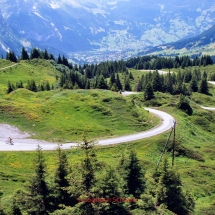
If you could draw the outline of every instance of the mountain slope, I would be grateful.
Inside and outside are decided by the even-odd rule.
[[[191,55],[205,53],[209,54],[215,54],[215,52],[211,53],[210,53],[210,49],[214,49],[215,45],[215,25],[212,26],[212,27],[200,34],[194,37],[182,40],[180,40],[176,42],[165,44],[161,46],[155,47],[151,49],[144,53],[151,54],[165,54],[169,55],[181,53],[182,54],[187,54]]]
[[[85,60],[90,56],[92,51],[95,53],[124,52],[129,52],[128,56],[133,53],[147,48],[148,47],[176,41],[182,38],[186,38],[194,36],[210,28],[215,21],[214,15],[215,11],[215,1],[203,1],[197,0],[194,5],[192,1],[184,1],[156,0],[150,1],[150,5],[147,1],[131,0],[115,0],[117,1],[103,0],[98,1],[92,0],[72,1],[66,0],[60,1],[54,0],[50,1],[46,0],[41,0],[37,1],[33,0],[1,0],[0,5],[2,15],[0,19],[3,23],[0,28],[8,34],[0,34],[0,53],[12,48],[18,54],[22,46],[29,48],[37,46],[43,49],[46,48],[55,53],[65,53],[67,56],[80,58],[84,51],[85,56]],[[118,57],[123,57],[119,54]]]

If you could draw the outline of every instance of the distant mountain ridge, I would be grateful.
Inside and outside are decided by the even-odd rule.
[[[77,60],[83,53],[86,61],[93,54],[106,54],[114,52],[126,52],[128,56],[151,47],[160,45],[195,36],[210,28],[215,22],[215,0],[210,1],[206,0],[202,1],[198,0],[194,2],[190,0],[159,0],[144,1],[134,0],[102,0],[98,1],[94,0],[64,0],[60,1],[54,0],[50,1],[46,0],[1,0],[0,5],[0,54],[11,49],[18,53],[20,52],[22,45],[30,50],[33,47],[46,48],[55,53],[62,53],[71,58],[76,56]],[[122,57],[119,53],[118,58]]]
[[[150,54],[148,53],[155,54],[159,54],[164,53],[164,55],[168,55],[167,53],[169,53],[169,55],[172,55],[175,53],[177,55],[180,51],[182,55],[184,53],[191,55],[196,53],[197,54],[199,53],[200,54],[206,50],[208,50],[205,52],[210,52],[210,48],[214,49],[215,45],[215,25],[212,26],[212,27],[200,34],[194,37],[177,41],[172,43],[165,44],[161,46],[159,46],[152,48],[147,51],[144,52],[144,54]],[[212,53],[210,54],[215,55],[215,51]],[[197,53],[196,49],[198,49],[198,53]]]

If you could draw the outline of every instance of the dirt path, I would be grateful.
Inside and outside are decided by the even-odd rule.
[[[0,71],[6,69],[13,67],[19,64],[13,64],[13,65],[2,68],[0,68]]]

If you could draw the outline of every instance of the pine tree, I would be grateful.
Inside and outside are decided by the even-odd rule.
[[[173,92],[173,85],[172,76],[170,72],[167,74],[166,80],[165,78],[166,82],[166,91],[170,93],[171,95]]]
[[[90,89],[90,80],[88,78],[85,86],[85,89]]]
[[[112,87],[115,82],[116,84],[115,73],[112,73],[110,77],[109,85],[109,89],[111,89],[111,87]]]
[[[131,90],[130,82],[128,77],[125,77],[124,88],[124,90],[128,91],[132,91]]]
[[[26,87],[26,89],[31,90],[29,91],[37,92],[37,88],[36,84],[34,80],[30,80],[29,82],[28,80],[28,83]]]
[[[119,78],[119,74],[117,72],[116,79],[116,86],[118,90],[122,90],[122,85]]]
[[[62,60],[60,55],[59,55],[57,60],[57,64],[62,64]]]
[[[45,89],[48,91],[52,90],[51,89],[49,82],[47,80],[46,84]]]
[[[70,206],[74,206],[77,202],[77,199],[71,198],[69,192],[68,193],[69,181],[68,179],[69,169],[67,157],[65,151],[64,151],[58,146],[57,150],[56,148],[57,156],[57,161],[58,163],[54,178],[54,182],[52,190],[53,194],[52,195],[52,207],[55,210],[60,208],[60,205]]]
[[[97,83],[96,88],[101,89],[108,89],[108,87],[103,75],[100,75],[97,80]]]
[[[96,172],[100,167],[100,165],[97,160],[94,147],[95,147],[95,142],[93,141],[88,141],[85,132],[83,136],[83,141],[79,146],[79,148],[83,151],[84,155],[84,157],[81,163],[80,174],[81,174],[81,178],[80,183],[77,187],[76,193],[79,194],[78,197],[79,203],[74,206],[74,213],[71,214],[83,214],[92,215],[96,214],[92,202],[88,201],[85,200],[90,199],[92,199],[94,195],[94,187],[96,182],[96,178],[95,176]]]
[[[190,84],[190,88],[193,92],[197,92],[198,90],[198,84],[197,80],[195,76],[193,76],[191,81]]]
[[[204,77],[201,81],[200,85],[199,92],[204,94],[208,94],[209,92],[208,84],[206,79]]]
[[[42,151],[42,149],[38,144],[36,158],[34,162],[35,174],[30,181],[30,185],[28,187],[28,191],[29,191],[26,195],[26,203],[25,201],[26,212],[28,212],[28,214],[39,214],[43,215],[48,214],[49,206],[49,190],[45,179],[46,177],[46,167],[44,157]]]
[[[133,74],[130,72],[129,75],[129,79],[134,80]]]
[[[11,81],[8,81],[8,85],[7,94],[8,94],[14,90],[14,86],[9,82]]]
[[[105,199],[103,200],[107,202],[101,203],[97,203],[96,206],[98,214],[104,215],[111,214],[109,215],[116,214],[129,214],[125,209],[123,206],[123,201],[120,202],[120,197],[122,200],[122,189],[120,183],[120,179],[113,168],[109,167],[106,172],[106,173],[96,186],[96,191],[97,189],[99,199]]]
[[[49,59],[49,56],[47,50],[45,49],[43,56],[44,59],[47,60]]]
[[[29,60],[29,56],[27,52],[23,46],[21,54],[21,60]]]
[[[131,151],[128,162],[126,166],[126,174],[125,178],[126,184],[126,193],[128,194],[132,194],[135,198],[139,198],[140,196],[144,191],[144,183],[145,185],[144,179],[144,175],[140,164],[136,154],[134,151]]]
[[[144,100],[149,100],[154,98],[154,93],[153,88],[150,82],[146,85],[146,87],[144,93]]]
[[[8,51],[10,52],[7,52],[6,56],[6,60],[9,60],[16,63],[17,62],[17,58],[14,52],[12,51]]]
[[[155,92],[158,91],[162,91],[162,87],[161,83],[160,76],[157,70],[153,73],[153,80],[152,81],[153,89]]]
[[[182,93],[180,96],[180,100],[178,104],[178,108],[182,110],[188,114],[188,115],[192,115],[193,111],[191,106],[190,105],[189,99],[184,95]]]
[[[55,58],[53,54],[51,52],[49,55],[49,60],[54,60],[55,62]]]
[[[181,80],[180,79],[177,83],[176,87],[174,91],[175,94],[179,94],[183,93],[183,89]]]
[[[139,79],[138,82],[136,86],[136,92],[141,92],[142,89],[141,82]]]
[[[41,54],[39,49],[34,48],[31,52],[30,57],[30,59],[39,58],[40,58]]]
[[[166,205],[169,210],[177,214],[181,214],[185,215],[190,213],[193,209],[190,205],[190,201],[188,202],[185,195],[182,191],[182,183],[179,175],[174,169],[170,169],[168,165],[167,157],[165,155],[160,172],[160,175],[158,181],[156,192],[156,205],[158,206],[163,205],[161,204]]]

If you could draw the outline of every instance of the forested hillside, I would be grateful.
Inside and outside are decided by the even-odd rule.
[[[62,144],[78,140],[80,148],[63,151],[59,148],[54,152],[43,152],[39,145],[36,152],[1,152],[0,169],[0,194],[2,201],[0,208],[1,214],[52,214],[56,215],[65,214],[149,214],[189,214],[206,215],[213,214],[215,197],[214,184],[215,173],[214,168],[214,142],[215,120],[214,113],[204,109],[200,106],[214,107],[215,101],[215,87],[207,81],[215,81],[214,63],[209,55],[192,58],[185,56],[170,58],[151,56],[136,57],[126,61],[108,61],[96,64],[77,65],[70,63],[66,57],[60,55],[56,58],[46,50],[32,49],[30,54],[23,48],[18,58],[13,51],[7,53],[6,59],[0,59],[0,122],[14,125],[23,131],[28,132],[35,138],[56,142]],[[94,146],[92,139],[117,136],[148,130],[155,126],[159,125],[159,119],[142,108],[146,106],[153,107],[171,114],[177,122],[176,127],[176,135],[170,138],[160,166],[156,169],[161,154],[169,136],[168,132],[143,140],[107,147]],[[127,97],[122,96],[123,90],[135,91],[138,93]],[[174,166],[171,166],[173,153],[173,142],[174,146]]]

